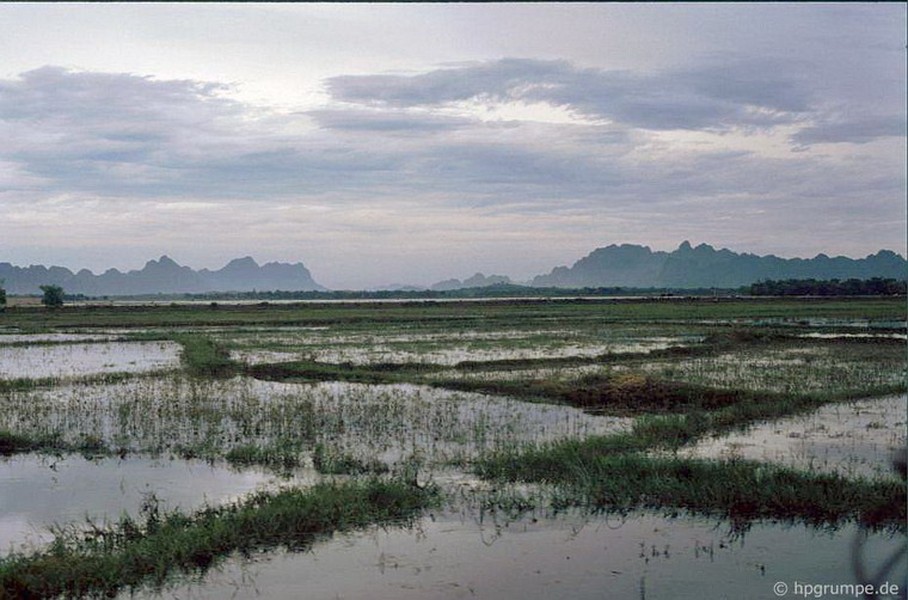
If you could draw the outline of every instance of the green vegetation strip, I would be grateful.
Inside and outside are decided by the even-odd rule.
[[[851,318],[905,321],[905,298],[763,299],[733,299],[718,301],[711,299],[666,299],[652,298],[629,300],[599,299],[548,299],[497,301],[318,303],[201,306],[197,305],[137,306],[65,306],[53,311],[38,307],[17,306],[7,308],[2,317],[4,326],[43,331],[63,327],[152,327],[252,325],[283,325],[386,324],[395,323],[414,325],[429,323],[451,328],[520,323],[527,326],[557,322],[567,324],[572,321],[592,319],[604,322],[638,322],[676,320],[837,318],[842,320]]]
[[[391,363],[383,363],[364,365],[355,365],[351,363],[323,363],[312,361],[294,361],[290,362],[246,366],[245,373],[258,379],[274,381],[306,382],[321,381],[343,381],[355,383],[378,384],[387,384],[411,381],[421,373],[443,370],[444,366],[416,363],[395,364]]]
[[[54,378],[37,378],[33,379],[27,378],[15,378],[13,379],[0,379],[0,394],[15,392],[28,391],[45,387],[51,387],[57,384],[58,380]]]
[[[182,345],[181,360],[189,373],[197,376],[220,377],[230,376],[237,373],[239,366],[229,357],[229,351],[209,338],[194,334],[177,334],[172,339]]]
[[[709,412],[712,423],[699,433],[724,431],[731,427],[746,425],[756,420],[790,415],[816,408],[825,403],[845,400],[858,397],[870,397],[904,392],[907,388],[903,383],[853,391],[797,394],[713,388],[701,385],[665,380],[642,374],[628,372],[591,374],[572,380],[545,379],[531,380],[474,380],[462,379],[433,381],[432,385],[454,390],[503,395],[529,400],[569,405],[595,413],[623,416],[654,414],[672,414]]]
[[[110,451],[98,437],[83,434],[77,443],[70,443],[65,441],[58,435],[47,435],[33,436],[12,432],[5,430],[0,430],[0,456],[10,456],[14,454],[34,452],[53,453],[69,453],[76,452],[91,457],[111,454]]]
[[[123,588],[134,588],[146,583],[162,585],[177,571],[202,573],[235,551],[243,554],[283,546],[293,550],[306,549],[321,537],[335,532],[377,524],[405,523],[436,502],[437,492],[393,481],[368,480],[364,482],[320,484],[308,490],[289,489],[274,493],[259,492],[236,504],[204,509],[190,516],[175,512],[160,514],[156,501],[146,501],[142,524],[126,517],[114,526],[60,536],[46,549],[30,555],[15,554],[0,560],[0,597],[29,598],[104,596],[111,597]]]
[[[763,518],[788,521],[802,521],[815,525],[835,525],[852,519],[871,527],[905,528],[907,495],[904,482],[853,480],[833,474],[806,473],[751,461],[715,461],[677,458],[654,458],[632,453],[597,452],[605,443],[600,439],[586,442],[564,444],[518,456],[500,456],[480,462],[477,473],[486,478],[513,481],[549,482],[562,485],[566,493],[559,502],[564,505],[585,505],[611,510],[631,510],[637,508],[684,510],[702,514],[723,516],[739,522]]]

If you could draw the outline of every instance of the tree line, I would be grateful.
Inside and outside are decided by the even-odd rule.
[[[837,279],[826,280],[804,279],[768,280],[755,283],[742,289],[743,293],[756,296],[893,296],[906,295],[906,281],[889,278],[882,278],[878,277],[864,280],[853,278],[842,281]]]

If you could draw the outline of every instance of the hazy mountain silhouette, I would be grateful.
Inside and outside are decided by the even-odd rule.
[[[822,253],[811,259],[785,259],[770,255],[738,254],[727,249],[715,250],[711,245],[701,244],[695,247],[685,240],[674,252],[651,251],[649,247],[626,244],[599,248],[569,267],[557,267],[548,274],[535,277],[531,285],[538,287],[563,287],[567,288],[611,286],[673,288],[736,288],[764,280],[799,279],[868,279],[874,277],[893,278],[903,280],[908,276],[908,262],[901,256],[889,250],[882,250],[863,259],[854,259],[840,256],[831,258]]]
[[[109,269],[99,276],[84,268],[76,273],[62,267],[47,267],[40,265],[17,267],[7,263],[0,263],[0,277],[6,290],[13,294],[40,294],[39,285],[52,284],[60,285],[66,293],[96,296],[189,293],[265,290],[308,291],[325,289],[314,281],[310,273],[302,263],[291,264],[272,262],[260,266],[250,257],[235,259],[219,270],[195,270],[178,264],[167,256],[148,261],[142,269],[125,272]]]
[[[686,240],[673,252],[653,251],[645,246],[626,244],[599,248],[569,267],[559,266],[548,274],[535,277],[529,285],[537,287],[581,288],[586,287],[690,288],[736,288],[767,280],[804,279],[868,279],[874,277],[908,280],[908,262],[900,255],[885,249],[861,259],[820,254],[811,259],[785,259],[770,255],[739,254],[726,249],[717,250],[705,243],[694,247]],[[41,284],[59,284],[67,293],[94,296],[112,296],[220,292],[271,291],[324,291],[304,265],[272,262],[260,265],[250,257],[234,259],[219,270],[195,270],[178,264],[166,255],[157,260],[148,261],[142,269],[124,272],[112,268],[97,276],[85,268],[75,273],[63,267],[36,265],[23,268],[0,262],[0,280],[7,291],[13,294],[39,294]],[[464,280],[450,279],[431,285],[431,291],[443,291],[513,285],[507,276],[477,274]]]
[[[505,284],[510,284],[513,282],[507,276],[495,275],[486,276],[481,273],[477,273],[472,276],[462,281],[458,279],[449,279],[436,283],[431,286],[431,290],[436,291],[445,291],[468,288],[477,288]]]

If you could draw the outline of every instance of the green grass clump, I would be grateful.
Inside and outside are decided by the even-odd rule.
[[[162,586],[177,572],[203,573],[232,553],[239,552],[244,555],[281,546],[294,550],[305,550],[321,537],[335,532],[375,524],[404,523],[438,500],[435,489],[422,489],[395,481],[370,480],[343,484],[320,484],[308,490],[289,489],[274,493],[260,492],[238,503],[203,509],[191,515],[174,512],[161,514],[154,497],[145,501],[142,523],[126,517],[114,526],[58,537],[47,549],[28,555],[15,554],[0,560],[0,597],[19,598],[82,597],[111,597],[124,588],[135,588],[146,583]]]
[[[173,336],[174,341],[178,342],[182,347],[181,359],[187,371],[192,375],[208,377],[226,377],[231,376],[238,372],[238,365],[231,359],[227,350],[209,338],[194,334],[181,334]]]
[[[314,382],[323,381],[344,381],[358,383],[375,384],[392,383],[397,381],[393,374],[364,367],[347,364],[319,363],[312,361],[295,361],[273,364],[253,365],[246,367],[246,373],[258,379],[274,381]]]
[[[22,392],[45,387],[51,387],[57,384],[58,380],[54,378],[15,378],[13,379],[0,379],[0,394],[4,394],[14,392]]]
[[[381,474],[388,472],[390,467],[378,460],[363,461],[351,455],[332,451],[323,444],[319,443],[315,447],[312,458],[314,467],[319,473],[329,475],[348,475]]]
[[[224,454],[224,458],[232,465],[238,467],[257,465],[281,469],[291,469],[301,465],[301,449],[300,444],[286,440],[278,440],[274,443],[264,446],[252,444],[244,444],[232,448]]]
[[[76,442],[67,442],[58,434],[39,434],[31,435],[13,432],[6,430],[0,430],[0,456],[10,456],[16,454],[34,452],[59,453],[64,452],[78,452],[87,457],[105,456],[111,453],[106,444],[97,436],[82,434]]]
[[[380,363],[365,365],[357,365],[350,363],[324,363],[313,361],[290,361],[292,362],[252,365],[245,368],[246,374],[261,380],[303,382],[336,381],[370,384],[391,384],[410,380],[422,373],[439,370],[443,367],[426,363]]]
[[[30,436],[19,434],[4,430],[0,430],[0,456],[8,456],[19,453],[50,449],[61,449],[61,443],[58,437],[54,436]]]
[[[10,456],[16,454],[35,452],[44,453],[53,453],[74,452],[79,453],[88,458],[109,455],[113,452],[101,439],[96,436],[88,434],[82,434],[76,442],[67,442],[58,434],[43,434],[31,435],[11,432],[7,430],[0,430],[0,456]]]

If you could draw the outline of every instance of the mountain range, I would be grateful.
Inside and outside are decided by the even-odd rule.
[[[75,273],[64,267],[36,265],[17,267],[7,263],[0,263],[0,280],[7,291],[13,294],[40,294],[39,286],[47,284],[59,285],[69,294],[84,294],[89,296],[165,294],[265,290],[306,291],[318,291],[326,289],[315,282],[307,268],[301,263],[294,264],[271,262],[260,266],[250,257],[234,259],[219,270],[196,270],[180,265],[165,255],[159,259],[148,261],[142,269],[124,272],[112,268],[97,276],[85,268]]]
[[[569,267],[563,266],[554,269],[548,274],[535,277],[530,284],[536,287],[560,287],[571,288],[611,286],[650,288],[736,288],[766,280],[803,279],[866,279],[877,277],[905,280],[908,275],[908,262],[901,256],[889,250],[882,250],[863,259],[854,259],[842,256],[832,257],[822,254],[810,259],[784,259],[772,255],[762,256],[747,253],[739,254],[726,249],[717,250],[706,243],[694,247],[686,240],[674,252],[652,251],[649,247],[629,244],[613,245],[597,249]]]
[[[703,244],[694,247],[686,240],[673,252],[654,251],[645,246],[626,244],[598,248],[569,267],[560,265],[547,274],[536,276],[527,285],[548,288],[621,287],[682,289],[689,288],[739,288],[759,281],[793,279],[869,279],[875,277],[908,280],[908,261],[894,252],[885,249],[861,259],[820,254],[810,259],[785,259],[770,255],[741,254]],[[20,267],[0,262],[0,283],[10,294],[39,294],[39,285],[58,284],[68,293],[101,296],[264,291],[325,291],[301,262],[293,264],[273,262],[260,265],[250,257],[234,259],[219,270],[194,270],[163,256],[157,260],[148,261],[142,269],[124,272],[112,268],[97,276],[85,268],[75,273],[64,267],[36,265]],[[477,274],[464,280],[450,279],[433,284],[430,290],[441,291],[515,284],[507,276]]]

